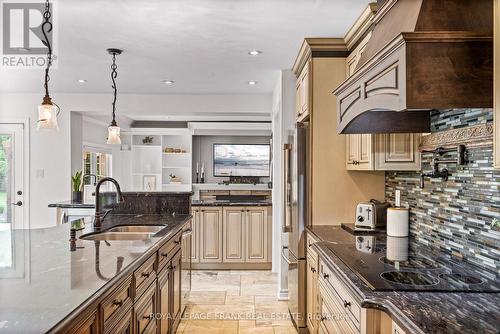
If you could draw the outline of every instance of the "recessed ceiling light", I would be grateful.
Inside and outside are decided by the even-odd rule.
[[[78,83],[81,83],[82,84],[87,82],[87,80],[85,79],[78,79]]]
[[[163,83],[167,85],[171,85],[175,83],[174,82],[173,80],[164,80]]]
[[[248,52],[248,55],[252,56],[256,56],[262,54],[262,51],[258,50],[252,50]]]
[[[253,85],[257,85],[258,82],[256,81],[248,81],[248,85],[255,86]]]

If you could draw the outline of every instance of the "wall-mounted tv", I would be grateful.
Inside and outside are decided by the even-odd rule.
[[[216,177],[228,177],[232,176],[241,177],[270,177],[270,144],[213,144],[213,175]]]

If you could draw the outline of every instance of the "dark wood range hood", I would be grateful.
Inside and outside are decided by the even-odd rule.
[[[351,133],[411,133],[430,132],[430,110],[456,108],[491,108],[493,103],[493,0],[386,0],[374,18],[374,26],[371,38],[364,51],[353,75],[342,84],[333,92],[337,97],[337,132],[346,134]]]

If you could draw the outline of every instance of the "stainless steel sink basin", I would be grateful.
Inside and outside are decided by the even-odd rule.
[[[118,226],[105,231],[101,233],[96,233],[84,235],[79,238],[85,240],[146,240],[166,227],[167,226],[161,225],[129,225],[127,226]]]

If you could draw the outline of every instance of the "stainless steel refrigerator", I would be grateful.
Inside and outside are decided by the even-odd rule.
[[[289,311],[293,322],[299,333],[306,332],[306,260],[305,233],[304,228],[308,223],[308,200],[307,187],[309,168],[308,163],[309,133],[307,124],[297,124],[295,129],[289,138],[288,143],[284,145],[283,153],[284,167],[284,216],[283,233],[286,233],[288,237],[288,246],[283,248],[282,255],[288,265]]]

